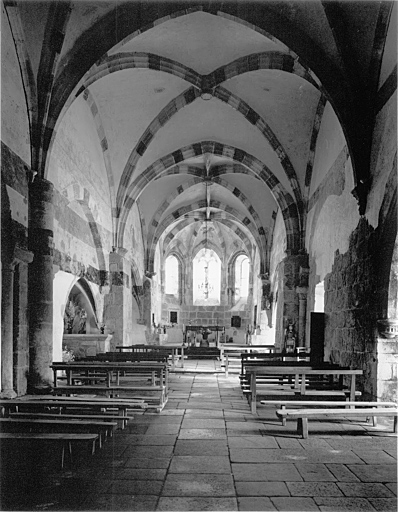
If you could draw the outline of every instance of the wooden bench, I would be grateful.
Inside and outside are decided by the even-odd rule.
[[[303,439],[308,438],[308,418],[317,419],[343,417],[365,417],[365,418],[378,416],[383,417],[394,417],[394,432],[397,433],[397,421],[398,411],[397,407],[376,407],[359,409],[358,408],[344,409],[344,412],[341,408],[337,409],[309,409],[289,410],[285,409],[276,411],[276,415],[280,418],[293,419],[297,419],[297,433],[302,436]]]
[[[314,365],[306,361],[290,361],[280,360],[281,354],[265,354],[253,355],[242,354],[241,359],[241,371],[239,378],[242,386],[250,384],[250,376],[247,371],[248,368],[267,367],[277,367],[277,374],[273,375],[270,373],[264,374],[258,373],[258,379],[261,380],[268,381],[274,379],[282,381],[285,375],[280,372],[281,367],[291,368],[291,367],[303,369],[315,369],[320,368],[337,369],[341,368],[339,365],[328,363],[327,362]],[[289,382],[293,383],[293,375],[288,373],[287,376]],[[298,387],[298,381],[296,381],[296,387]],[[325,378],[321,380],[325,383]],[[278,356],[275,360],[272,358]]]
[[[220,347],[220,363],[221,367],[224,367],[225,375],[228,376],[228,372],[238,367],[232,364],[238,362],[239,368],[241,365],[241,355],[249,355],[253,353],[259,352],[263,353],[261,355],[265,357],[269,356],[273,357],[272,352],[276,351],[274,345],[248,345],[226,344],[222,344]]]
[[[61,415],[57,416],[54,415],[54,418],[48,419],[34,419],[4,418],[0,418],[0,429],[2,432],[7,431],[11,431],[12,433],[24,431],[27,429],[31,432],[39,433],[41,431],[46,431],[51,430],[52,433],[66,433],[64,432],[81,433],[83,431],[86,433],[97,434],[99,442],[99,446],[102,447],[102,437],[113,436],[113,431],[117,426],[117,422],[101,421],[92,421],[63,419]]]
[[[133,352],[110,352],[96,355],[96,361],[123,362],[163,362],[168,362],[169,353],[165,351],[147,352]]]
[[[167,402],[168,394],[168,368],[166,363],[154,362],[150,363],[146,362],[139,363],[135,362],[97,362],[79,363],[54,363],[49,366],[53,369],[54,375],[54,387],[53,391],[54,395],[90,394],[99,395],[104,395],[108,397],[114,397],[124,393],[126,399],[137,399],[137,393],[142,393],[146,395],[138,398],[144,398],[149,407],[156,407],[157,411],[161,411]],[[72,380],[76,371],[79,374],[84,373],[89,378],[97,372],[104,372],[107,374],[106,383],[92,384],[73,385]],[[60,371],[66,371],[67,377],[67,385],[58,386],[57,381],[57,373]],[[129,381],[125,384],[121,385],[121,377],[124,377]],[[116,383],[112,383],[112,376],[116,373]],[[147,396],[147,392],[151,392],[153,396]],[[156,399],[158,403],[153,403]],[[150,382],[148,386],[148,378]]]
[[[98,413],[117,410],[118,412],[118,417],[126,421],[127,419],[127,411],[130,410],[134,411],[137,407],[142,408],[147,408],[148,404],[142,400],[121,399],[103,398],[97,397],[93,398],[54,396],[39,396],[35,397],[24,397],[16,399],[4,399],[0,400],[0,408],[2,412],[2,416],[9,416],[11,412],[42,412],[42,413],[54,411],[58,413],[63,413],[64,411],[77,410],[81,413],[94,412]]]
[[[128,393],[127,399],[131,399],[133,394],[136,399],[145,399],[147,404],[147,408],[157,407],[155,408],[162,410],[167,402],[166,389],[164,385],[154,386],[122,386],[80,385],[73,385],[69,386],[59,386],[54,389],[54,395],[61,395],[86,394],[103,394],[106,396],[111,398],[116,397],[120,400],[120,393]],[[153,396],[143,396],[136,394],[141,392],[149,392],[156,394]]]
[[[250,387],[247,393],[252,413],[256,414],[256,403],[258,394],[267,394],[271,391],[282,394],[286,391],[289,395],[297,393],[304,396],[310,391],[329,396],[348,396],[351,401],[355,401],[355,377],[362,374],[363,370],[353,370],[345,368],[336,368],[328,364],[323,367],[316,368],[305,366],[299,363],[293,366],[280,365],[282,366],[252,366],[246,368],[246,372],[250,378]],[[294,385],[287,385],[283,382],[283,390],[278,384],[264,387],[257,392],[257,383],[270,378],[273,379],[276,377],[285,379],[290,376],[294,378]],[[315,375],[318,380],[324,379],[326,383],[322,383],[322,389],[316,390],[308,389],[308,385],[314,386],[314,382],[309,382]],[[347,390],[343,385],[343,376],[351,377],[351,383]],[[333,387],[329,379],[333,379],[338,376],[338,383],[335,385],[340,387],[340,389]]]
[[[331,401],[305,400],[262,400],[259,402],[263,405],[271,405],[279,407],[283,410],[287,408],[296,408],[301,406],[305,408],[312,407],[321,408],[330,407],[335,408],[340,407],[344,408],[367,407],[396,407],[395,402],[381,402],[359,401],[352,402],[347,400],[345,401],[337,401],[329,400]],[[286,417],[281,414],[282,425],[286,425]],[[377,422],[375,416],[373,416],[373,425],[376,426]]]
[[[156,361],[156,357],[162,357],[166,362],[170,356],[171,358],[171,370],[175,371],[175,364],[176,360],[180,359],[180,364],[183,369],[184,365],[184,348],[183,344],[148,345],[142,344],[137,345],[123,346],[116,346],[116,350],[119,350],[119,354],[127,355],[131,354],[135,357],[140,356],[152,358]]]
[[[72,443],[77,442],[82,442],[91,443],[91,454],[94,454],[95,450],[95,443],[99,436],[98,434],[82,433],[22,433],[18,432],[10,433],[0,432],[0,443],[3,445],[11,442],[15,442],[19,443],[24,441],[47,442],[61,444],[62,451],[61,452],[61,468],[64,468],[65,452],[65,448],[67,448],[69,453],[71,462],[72,462]],[[17,451],[21,454],[21,449]]]
[[[119,428],[124,429],[127,424],[129,420],[133,419],[133,417],[125,416],[119,416],[108,414],[88,414],[68,413],[64,413],[55,411],[53,412],[42,413],[30,412],[18,412],[10,413],[9,416],[10,418],[33,419],[68,419],[83,420],[92,421],[92,420],[116,422]]]

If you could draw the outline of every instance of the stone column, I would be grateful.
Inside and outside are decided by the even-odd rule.
[[[53,185],[49,181],[36,177],[30,185],[29,195],[30,205],[29,245],[34,255],[34,259],[29,269],[29,327],[30,357],[29,392],[36,393],[46,389],[52,385],[52,372],[49,366],[52,362],[53,356],[53,221],[54,217],[53,198]]]
[[[279,271],[281,280],[278,289],[278,310],[278,318],[276,326],[276,346],[283,348],[284,340],[284,331],[288,324],[293,324],[297,333],[299,320],[299,302],[295,287],[304,285],[303,279],[305,274],[304,269],[308,268],[308,256],[304,254],[286,256],[280,263]],[[282,310],[283,311],[281,317],[279,313]]]
[[[1,332],[2,336],[1,345],[1,398],[14,398],[16,394],[13,388],[13,299],[14,265],[10,264],[5,264],[2,269],[2,327]]]
[[[114,334],[113,339],[115,345],[131,345],[133,341],[131,337],[132,333],[131,315],[132,309],[132,292],[130,283],[131,269],[131,264],[125,257],[127,253],[127,249],[117,246],[109,256],[110,280],[110,292],[106,299],[105,304],[104,321],[110,332]]]
[[[299,303],[298,326],[298,345],[296,346],[302,347],[306,346],[306,321],[307,299],[308,287],[301,286],[303,287],[297,287],[296,289],[299,299]]]
[[[385,401],[397,401],[397,388],[398,380],[396,358],[398,351],[398,319],[394,318],[382,319],[377,321],[378,333],[375,356],[373,359],[373,364],[370,365],[371,370],[371,374],[367,381],[368,392],[370,392],[373,399]]]
[[[14,252],[14,270],[18,264],[18,281],[16,281],[17,274],[14,272],[14,309],[17,304],[18,311],[14,311],[14,318],[15,324],[13,327],[13,379],[14,389],[18,395],[24,395],[27,391],[27,376],[29,372],[29,349],[28,300],[28,281],[29,265],[33,260],[33,253],[16,246]]]

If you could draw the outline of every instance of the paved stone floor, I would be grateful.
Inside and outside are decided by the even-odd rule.
[[[219,511],[313,511],[397,511],[397,460],[396,436],[392,433],[392,422],[385,420],[375,427],[362,421],[311,421],[309,439],[303,440],[295,432],[296,422],[289,422],[285,427],[277,420],[274,407],[259,407],[256,415],[251,414],[246,400],[241,393],[237,376],[226,377],[217,371],[217,363],[189,361],[185,368],[171,375],[169,401],[162,412],[136,414],[125,430],[120,430],[92,457],[82,453],[74,461],[74,466],[60,470],[55,467],[57,459],[53,453],[45,453],[34,459],[27,454],[23,464],[2,466],[1,510],[32,510]],[[194,369],[202,373],[188,373]]]

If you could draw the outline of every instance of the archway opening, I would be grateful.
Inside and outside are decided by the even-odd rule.
[[[220,305],[221,279],[221,261],[217,254],[212,250],[204,248],[198,252],[193,261],[193,301],[194,305]]]

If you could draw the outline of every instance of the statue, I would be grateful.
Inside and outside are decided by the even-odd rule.
[[[288,324],[287,328],[285,330],[285,349],[286,353],[294,353],[295,349],[296,337],[293,324]]]

